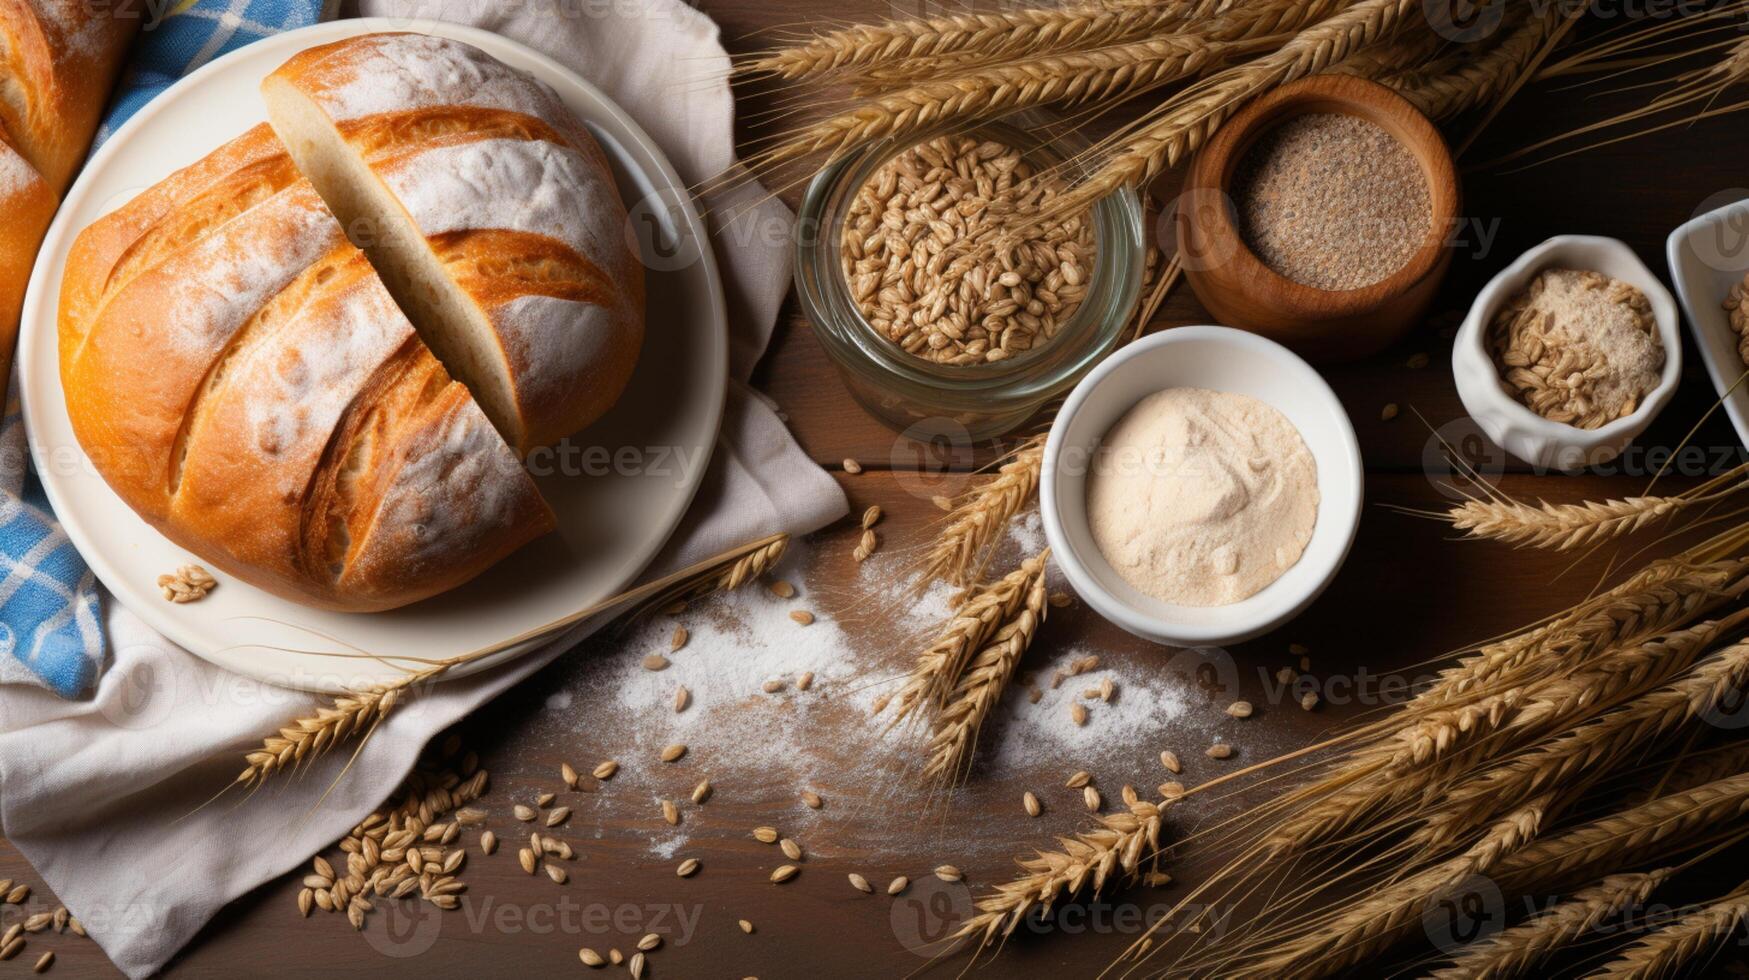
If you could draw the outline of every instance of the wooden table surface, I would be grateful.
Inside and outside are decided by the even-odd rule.
[[[827,726],[805,734],[804,772],[773,771],[768,778],[710,757],[681,760],[654,792],[677,797],[705,774],[718,786],[708,805],[688,809],[681,854],[652,854],[650,839],[665,830],[648,798],[614,797],[614,782],[571,795],[578,812],[563,832],[583,851],[565,887],[522,874],[509,846],[492,858],[470,857],[466,909],[434,918],[375,916],[362,936],[337,916],[297,917],[298,873],[268,884],[227,908],[169,967],[174,976],[552,976],[578,970],[578,947],[630,949],[646,930],[669,936],[650,960],[651,976],[897,976],[929,965],[915,950],[964,906],[968,892],[924,881],[898,900],[855,892],[844,875],[856,870],[878,884],[952,861],[975,889],[1010,877],[1013,856],[1086,824],[1077,794],[1062,787],[1082,757],[1031,754],[1015,765],[984,765],[951,801],[930,801],[899,752]],[[1619,236],[1662,273],[1665,234],[1748,181],[1749,134],[1740,117],[1680,128],[1515,174],[1482,167],[1465,172],[1467,211],[1492,238],[1459,251],[1437,315],[1400,347],[1374,359],[1326,370],[1357,427],[1367,467],[1367,507],[1358,544],[1336,584],[1309,612],[1278,634],[1231,649],[1239,690],[1198,692],[1175,715],[1087,751],[1099,760],[1098,784],[1112,797],[1125,782],[1146,790],[1166,778],[1156,754],[1171,747],[1188,760],[1187,782],[1303,744],[1377,704],[1380,681],[1415,677],[1444,652],[1563,607],[1592,588],[1601,566],[1451,539],[1438,525],[1387,508],[1438,505],[1442,473],[1428,467],[1435,430],[1461,444],[1513,494],[1562,501],[1632,494],[1647,484],[1647,455],[1583,476],[1539,474],[1491,449],[1467,423],[1449,372],[1449,328],[1481,282],[1532,244],[1558,232]],[[879,503],[885,549],[898,556],[927,544],[938,516],[927,496],[991,453],[943,457],[901,441],[852,403],[804,320],[790,303],[754,382],[783,409],[798,440],[846,489],[855,512]],[[648,653],[616,635],[594,641],[487,707],[461,730],[494,775],[485,806],[505,839],[519,837],[509,806],[557,786],[561,760],[586,770],[645,722],[590,682],[609,664]],[[806,604],[842,625],[881,683],[904,669],[915,627],[892,602],[871,610],[869,573],[848,556],[856,535],[849,522],[815,536],[785,575],[801,584]],[[1094,974],[1135,935],[1135,917],[1178,897],[1176,887],[1115,893],[1088,909],[1053,919],[1051,935],[1020,937],[993,960],[1001,974],[1052,969]],[[1142,684],[1168,670],[1169,653],[1131,638],[1077,605],[1052,616],[1027,664],[1032,670],[1072,651],[1097,652],[1106,668]],[[756,49],[760,30],[885,15],[895,6],[883,0],[700,0],[736,51]],[[1597,118],[1626,98],[1531,89],[1496,122],[1464,162],[1482,161],[1573,120]],[[1683,390],[1641,445],[1668,450],[1710,406],[1713,395],[1690,346]],[[1309,714],[1266,686],[1292,642],[1308,645],[1328,703]],[[49,936],[0,972],[21,975],[42,948],[57,950],[56,976],[114,976],[95,944]],[[1716,418],[1701,428],[1683,476],[1695,477],[1744,455],[1735,434]],[[766,880],[779,855],[747,833],[761,823],[789,829],[808,851],[797,880],[777,887]],[[0,840],[0,876],[37,885],[30,912],[55,906],[30,867]],[[1188,290],[1180,289],[1155,320],[1156,329],[1206,321]],[[1211,731],[1240,747],[1232,763],[1213,764],[1200,755]],[[877,751],[902,760],[872,781],[854,762]],[[1259,704],[1259,716],[1239,723],[1219,710],[1237,695]],[[825,809],[806,811],[796,796],[800,783],[824,787]],[[741,92],[743,120],[771,107],[769,93]],[[706,869],[690,880],[674,877],[673,860],[698,856]],[[1028,788],[1045,799],[1045,815],[1029,820],[1018,802]],[[1190,808],[1172,821],[1174,834],[1208,815]],[[931,975],[957,975],[963,956],[931,968]],[[769,123],[746,123],[744,142],[770,133]],[[578,705],[554,707],[558,692],[578,692]],[[1392,422],[1379,417],[1388,401],[1404,408]],[[1431,355],[1427,368],[1406,367],[1415,353]],[[847,457],[863,463],[860,476],[843,472]],[[736,928],[741,917],[757,924],[752,936]],[[821,697],[855,695],[854,683]]]

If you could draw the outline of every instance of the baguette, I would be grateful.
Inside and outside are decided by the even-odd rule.
[[[373,611],[401,606],[455,587],[554,526],[553,516],[517,459],[461,384],[450,379],[268,127],[260,126],[85,229],[73,246],[62,287],[60,339],[63,382],[75,434],[98,470],[126,503],[168,538],[245,581],[307,603],[340,610]]]
[[[369,255],[434,352],[473,392],[501,432],[522,453],[556,442],[599,418],[618,400],[635,367],[643,337],[644,285],[641,266],[628,244],[626,217],[603,152],[550,88],[465,43],[403,32],[358,37],[301,52],[265,80],[262,88],[273,124],[297,162]]]

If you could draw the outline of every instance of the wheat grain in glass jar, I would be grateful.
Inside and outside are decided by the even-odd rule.
[[[1063,178],[1040,172],[1015,148],[988,138],[950,134],[915,145],[891,158],[856,194],[842,237],[843,267],[858,309],[876,331],[914,357],[954,366],[1001,361],[1025,353],[1053,339],[1085,297],[1094,262],[1091,217],[1086,210],[1048,219],[1052,202],[1069,186]],[[1017,223],[1022,229],[1011,244],[1007,234]]]
[[[1122,189],[1079,213],[1054,213],[1049,203],[1085,172],[1085,139],[1053,129],[1049,116],[1027,113],[966,132],[942,132],[877,143],[830,164],[811,182],[800,208],[796,279],[801,305],[852,394],[879,420],[921,438],[989,438],[1021,425],[1049,400],[1063,395],[1130,330],[1146,274],[1142,208],[1134,190]]]

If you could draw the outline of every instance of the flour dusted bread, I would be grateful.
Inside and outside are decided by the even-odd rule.
[[[0,390],[6,385],[24,292],[41,242],[64,192],[92,140],[103,105],[139,21],[85,0],[0,0]]]
[[[594,421],[616,402],[632,374],[642,341],[644,297],[641,267],[627,245],[625,212],[600,148],[548,87],[466,44],[418,34],[377,34],[303,51],[266,80],[263,89],[274,125],[298,163],[371,258],[436,355],[470,388],[506,438],[522,452],[555,442]]]
[[[172,540],[243,580],[310,604],[359,611],[396,607],[457,586],[553,526],[553,517],[514,454],[459,382],[451,380],[271,131],[262,125],[84,230],[73,247],[62,286],[60,353],[66,400],[76,435],[101,474],[129,505]]]

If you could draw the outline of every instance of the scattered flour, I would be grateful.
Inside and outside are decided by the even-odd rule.
[[[712,820],[712,807],[694,808],[685,799],[698,779],[710,778],[718,798],[772,807],[774,823],[808,836],[808,849],[824,853],[843,846],[871,856],[909,854],[951,838],[953,853],[967,859],[1011,854],[1016,841],[1080,826],[1085,812],[1062,782],[1075,769],[1094,771],[1113,796],[1126,781],[1146,792],[1166,777],[1156,756],[1169,745],[1187,759],[1200,754],[1215,726],[1236,724],[1161,661],[1066,644],[1052,638],[1048,620],[1040,643],[1023,662],[1020,676],[1045,690],[1035,705],[1020,682],[1013,685],[983,733],[966,799],[954,805],[951,836],[938,816],[940,797],[920,781],[921,732],[914,728],[887,730],[888,716],[870,715],[876,699],[897,689],[918,650],[949,616],[955,589],[938,583],[916,596],[910,578],[917,556],[890,547],[860,566],[852,595],[824,595],[802,573],[815,557],[799,541],[777,575],[798,588],[787,601],[758,586],[720,597],[675,619],[655,616],[622,633],[599,636],[569,661],[563,689],[547,697],[535,737],[550,738],[581,771],[608,757],[621,762],[620,772],[600,792],[582,797],[576,809],[597,808],[602,822],[658,826],[647,852],[662,861],[684,856],[692,834]],[[1017,520],[997,564],[1006,567],[1044,546],[1037,517]],[[1113,703],[1088,702],[1088,723],[1079,728],[1070,721],[1068,703],[1108,676],[1117,686]],[[1050,674],[1094,653],[1101,665],[1050,690]],[[1046,800],[1047,820],[1029,821],[1018,804],[1021,791],[1031,789]],[[656,815],[663,798],[681,803],[680,827],[661,826]],[[668,767],[655,761],[663,746],[677,742],[689,746],[684,762]],[[801,790],[812,789],[828,800],[823,810],[810,810],[798,803]],[[670,639],[677,621],[691,632],[688,644],[671,654]],[[692,702],[682,713],[673,711],[675,689],[688,687]],[[652,652],[670,659],[668,668],[651,672],[642,662]],[[813,624],[800,627],[788,614],[801,608],[816,614]],[[815,675],[808,691],[795,688],[802,672]],[[1074,608],[1052,611],[1053,616],[1092,615]],[[775,694],[762,690],[773,679],[784,683]],[[831,833],[836,826],[855,828],[855,835]]]

